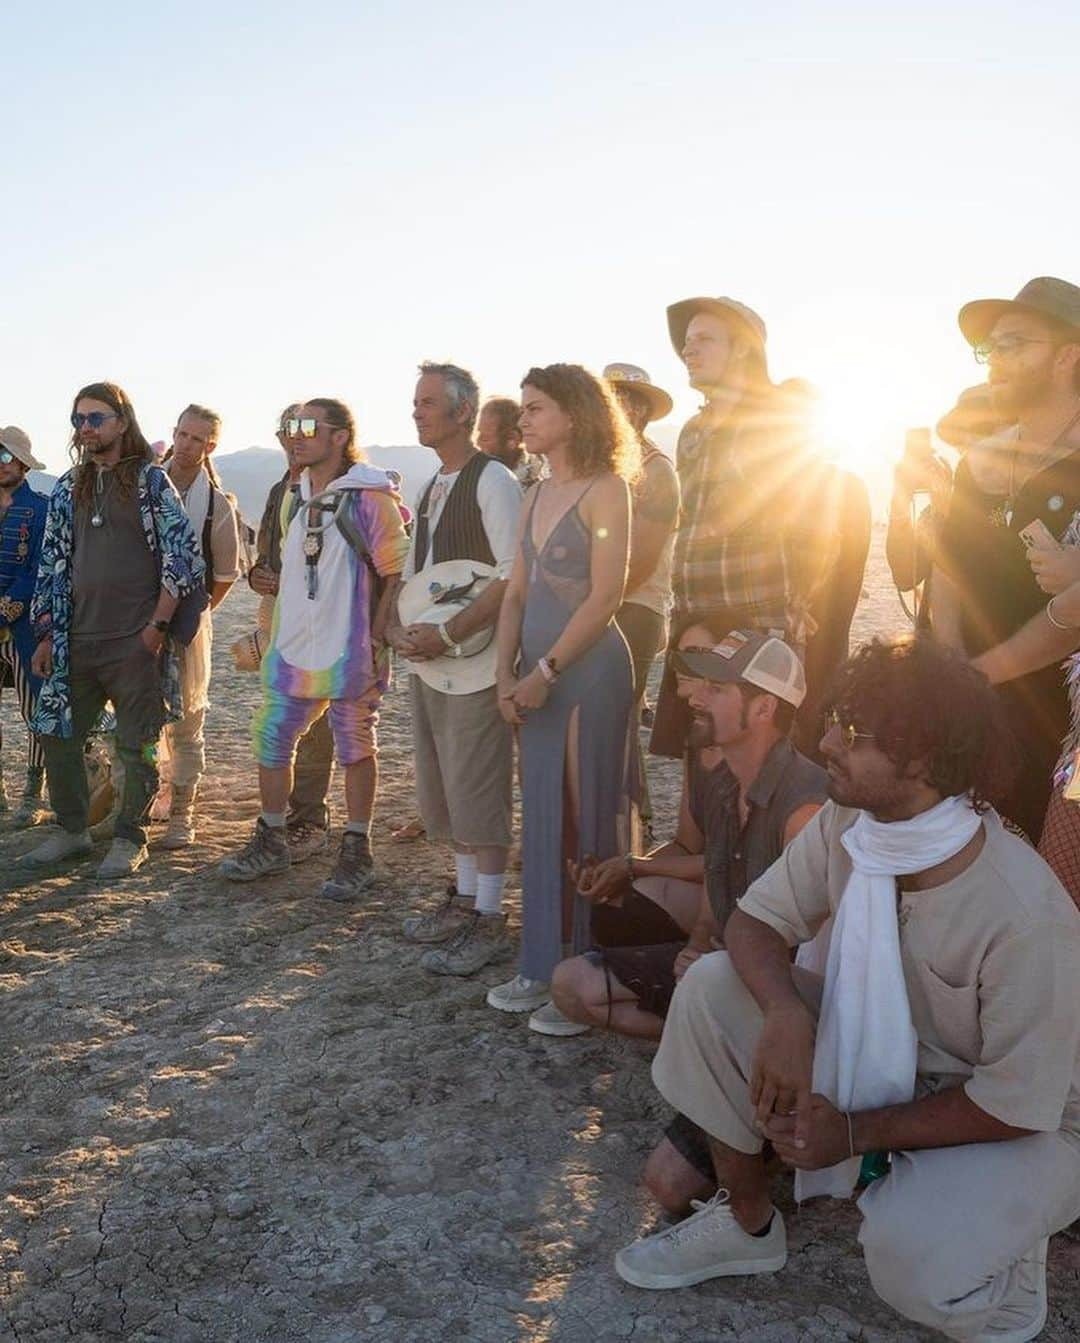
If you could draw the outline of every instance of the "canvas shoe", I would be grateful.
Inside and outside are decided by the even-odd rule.
[[[739,1226],[730,1207],[727,1190],[722,1189],[708,1202],[692,1200],[695,1212],[684,1220],[655,1234],[638,1240],[617,1252],[615,1259],[615,1270],[623,1280],[637,1287],[660,1290],[690,1286],[714,1277],[750,1275],[775,1272],[783,1268],[787,1259],[786,1234],[781,1214],[773,1208],[771,1228],[765,1237],[753,1237]]]
[[[257,819],[252,838],[236,855],[226,858],[220,863],[218,871],[225,879],[236,882],[246,882],[287,870],[290,865],[290,851],[284,827],[268,827],[261,816]]]
[[[432,944],[444,942],[454,937],[460,930],[463,920],[473,912],[474,898],[459,895],[455,885],[451,884],[447,887],[443,903],[434,911],[424,914],[414,914],[406,917],[402,924],[402,934],[408,941],[424,944]]]
[[[505,958],[512,953],[513,945],[506,933],[505,917],[501,915],[487,915],[473,912],[457,920],[457,931],[447,942],[424,953],[420,960],[421,968],[436,974],[465,976],[473,973],[491,962]]]
[[[1001,1326],[988,1328],[974,1337],[973,1343],[1028,1343],[1039,1335],[1045,1326],[1048,1312],[1048,1299],[1046,1273],[1048,1238],[1044,1238],[1020,1261],[1018,1277],[1020,1287],[1030,1298],[1030,1310],[1025,1312],[1026,1318],[1014,1324],[1011,1317],[1016,1309],[1008,1305],[994,1317],[1001,1321]]]
[[[47,867],[72,858],[86,855],[92,851],[93,843],[88,832],[73,834],[62,830],[22,856],[17,862],[20,867],[34,869]]]
[[[322,896],[342,903],[350,901],[367,891],[374,882],[374,864],[368,835],[346,830],[343,835],[338,859],[331,877],[324,882],[321,889]]]
[[[96,874],[97,878],[105,880],[119,879],[133,874],[147,859],[148,851],[145,845],[141,845],[122,837],[115,837],[105,858],[98,868]]]
[[[174,785],[171,790],[171,810],[166,831],[161,841],[161,848],[169,850],[177,850],[191,845],[195,838],[195,826],[194,809],[197,789],[194,785]]]
[[[292,865],[295,866],[316,854],[326,850],[329,843],[329,832],[327,828],[310,822],[300,822],[287,824],[287,840]]]
[[[489,989],[486,998],[487,1004],[498,1010],[513,1013],[530,1012],[541,1006],[550,999],[550,985],[547,981],[533,980],[518,973],[512,980]]]
[[[553,1001],[549,1001],[531,1013],[528,1023],[530,1029],[541,1034],[558,1037],[572,1037],[586,1032],[590,1029],[589,1025],[573,1021],[563,1014]]]

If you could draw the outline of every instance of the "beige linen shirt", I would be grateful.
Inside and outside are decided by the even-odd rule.
[[[1047,865],[1029,845],[1006,831],[994,811],[984,815],[986,842],[977,859],[956,879],[926,891],[903,893],[899,905],[900,945],[913,1025],[918,1037],[918,1094],[960,1084],[978,1107],[1005,1124],[1033,1131],[1064,1132],[1080,1139],[1080,913]],[[739,902],[739,909],[775,929],[791,947],[808,941],[837,908],[853,866],[840,838],[860,814],[829,802]]]

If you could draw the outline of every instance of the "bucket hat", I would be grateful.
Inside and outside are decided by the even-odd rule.
[[[21,429],[13,425],[0,429],[0,444],[28,468],[34,470],[45,470],[45,465],[33,456],[30,437]]]

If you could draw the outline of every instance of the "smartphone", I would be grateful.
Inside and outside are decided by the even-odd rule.
[[[1061,543],[1055,538],[1041,519],[1036,518],[1029,524],[1020,530],[1018,534],[1024,545],[1029,549],[1058,550],[1062,549]]]

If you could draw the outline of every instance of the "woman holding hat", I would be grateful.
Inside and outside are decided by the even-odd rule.
[[[578,365],[558,364],[530,370],[523,382],[521,426],[527,450],[545,457],[551,477],[531,490],[523,510],[519,547],[499,618],[497,685],[502,716],[519,729],[522,772],[523,923],[520,974],[489,991],[488,1004],[508,1012],[535,1011],[532,1020],[561,1014],[549,1003],[551,974],[569,940],[577,952],[589,945],[589,904],[571,891],[566,861],[610,857],[628,847],[630,745],[633,680],[628,646],[614,622],[626,580],[630,519],[629,481],[638,475],[639,445],[607,386]]]

